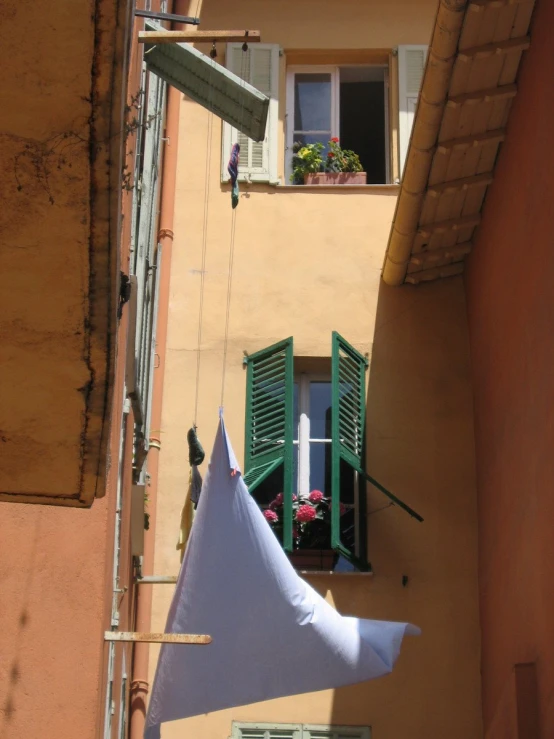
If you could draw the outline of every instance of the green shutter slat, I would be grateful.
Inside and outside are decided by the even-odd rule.
[[[253,442],[262,442],[269,439],[276,439],[284,437],[285,424],[279,419],[272,419],[263,424],[255,424],[253,431]]]
[[[284,413],[285,407],[285,402],[279,404],[279,406],[270,406],[268,410],[262,409],[257,416],[257,421],[260,423],[271,418],[277,417],[282,417]]]
[[[283,463],[283,459],[277,459],[262,465],[252,468],[249,472],[244,475],[244,481],[247,486],[250,493],[254,492],[257,487]]]
[[[285,549],[292,550],[292,494],[293,432],[293,339],[289,338],[247,357],[246,361],[247,369],[246,433],[245,446],[245,480],[251,492],[283,463],[284,466],[284,488],[285,504],[283,527],[283,541]]]
[[[342,381],[346,384],[352,383],[353,388],[356,388],[357,378],[357,374],[354,368],[352,369],[345,366],[345,359],[341,354],[341,365],[339,368],[339,376]]]
[[[254,375],[256,379],[261,380],[266,377],[270,377],[276,374],[282,374],[282,362],[284,355],[279,354],[273,362],[269,363],[262,367],[256,367],[254,370]]]

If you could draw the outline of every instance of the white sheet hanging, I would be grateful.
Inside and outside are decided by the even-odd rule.
[[[383,676],[392,670],[405,634],[419,634],[418,628],[406,623],[366,620],[342,616],[297,575],[244,483],[221,417],[208,470],[166,625],[167,633],[199,633],[212,635],[214,641],[208,646],[162,645],[146,720],[145,739],[159,739],[160,723],[274,698],[338,687]]]

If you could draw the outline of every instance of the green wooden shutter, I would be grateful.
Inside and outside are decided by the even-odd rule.
[[[356,515],[357,552],[352,546],[346,546],[341,537],[340,503],[341,477],[346,466],[358,473],[360,479],[368,482],[389,498],[391,502],[404,510],[421,523],[424,519],[415,511],[388,490],[364,470],[365,433],[365,371],[368,363],[366,359],[343,338],[337,332],[333,332],[332,339],[332,425],[331,546],[360,569],[368,570],[367,547],[366,494],[360,485]]]
[[[368,361],[343,338],[337,332],[333,332],[332,337],[332,482],[331,487],[332,507],[331,546],[361,569],[368,570],[366,547],[366,501],[365,488],[359,491],[355,520],[357,547],[348,546],[342,541],[340,505],[341,475],[348,464],[355,472],[363,467],[365,419],[365,373]]]
[[[246,425],[245,452],[245,471],[244,480],[251,493],[273,472],[282,465],[284,466],[284,502],[283,545],[287,551],[292,551],[292,506],[293,434],[293,342],[292,337],[246,357],[247,373]]]

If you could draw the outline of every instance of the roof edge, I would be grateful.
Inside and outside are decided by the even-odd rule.
[[[412,245],[423,203],[424,196],[440,128],[465,15],[469,0],[440,0],[435,21],[415,117],[410,139],[402,180],[384,261],[382,276],[385,283],[392,286],[399,286],[405,281]]]

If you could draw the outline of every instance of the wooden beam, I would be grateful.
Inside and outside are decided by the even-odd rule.
[[[493,180],[493,172],[480,174],[443,182],[432,185],[427,188],[427,193],[433,197],[437,197],[446,192],[454,192],[458,190],[466,190],[472,187],[481,186],[487,186],[491,184]]]
[[[489,43],[460,50],[457,59],[464,61],[469,61],[475,58],[522,51],[528,49],[530,45],[530,36]]]
[[[422,266],[431,265],[435,262],[445,259],[459,259],[469,253],[473,247],[472,242],[468,241],[447,247],[436,249],[432,249],[417,253],[412,255],[408,264],[415,266]]]
[[[426,237],[438,232],[449,231],[456,231],[464,228],[477,226],[480,222],[481,218],[480,214],[473,214],[453,219],[421,225],[417,230],[417,234],[421,236]]]
[[[406,275],[405,282],[411,284],[416,285],[422,282],[434,280],[457,275],[462,273],[464,268],[464,262],[462,261],[451,264],[432,268],[412,273]]]
[[[466,93],[449,98],[445,104],[449,107],[458,107],[468,103],[489,102],[512,98],[517,94],[517,85],[511,84]]]
[[[212,643],[212,637],[208,635],[190,634],[178,634],[127,632],[106,631],[104,635],[105,641],[112,642],[136,642],[159,643],[192,644],[190,645],[206,645]]]
[[[503,141],[505,137],[505,129],[497,129],[485,132],[452,139],[444,141],[438,143],[437,150],[440,153],[446,153],[454,148],[463,147],[472,147],[482,145],[488,143],[494,143]]]
[[[260,42],[260,31],[256,30],[244,31],[238,31],[225,30],[221,31],[142,31],[138,33],[138,43],[158,44],[163,43],[193,43],[197,42],[201,43],[220,42],[240,42],[245,41],[249,43],[253,43]]]

